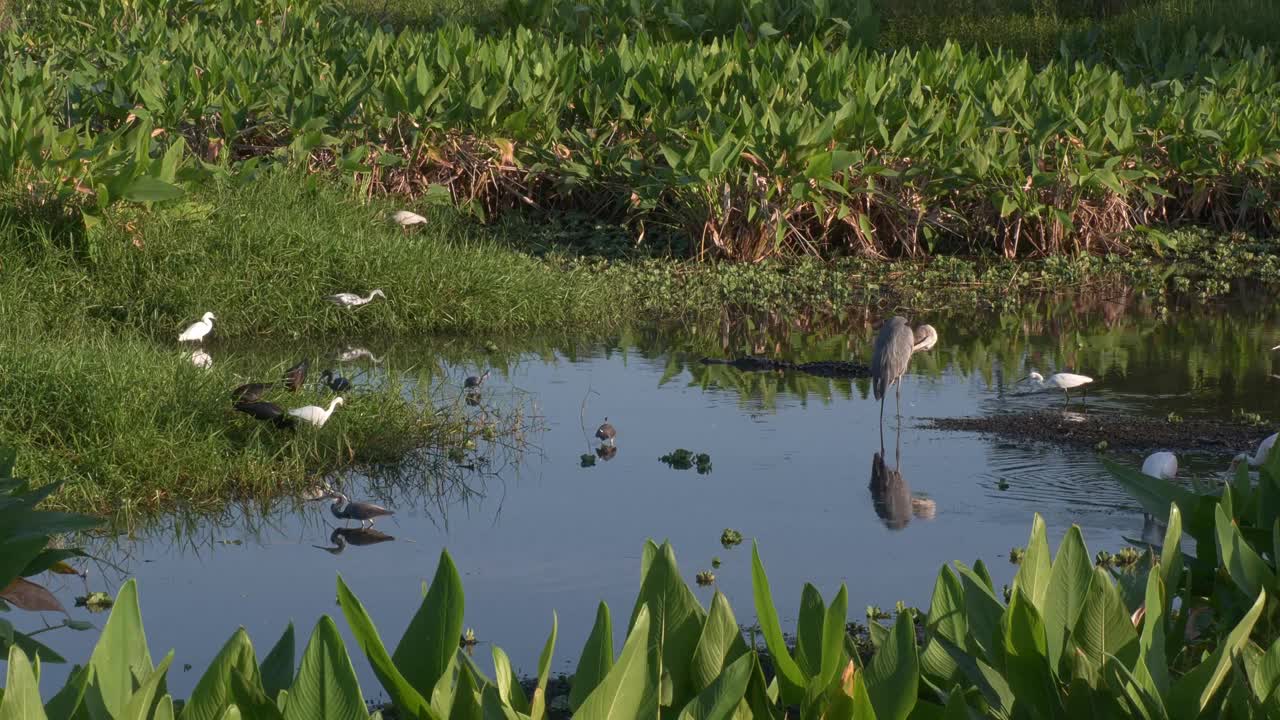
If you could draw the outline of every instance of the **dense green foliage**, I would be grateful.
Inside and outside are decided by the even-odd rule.
[[[355,176],[363,187],[451,201],[481,217],[517,208],[578,209],[625,221],[636,230],[675,226],[692,238],[694,251],[748,260],[779,253],[922,255],[955,250],[1017,254],[1111,247],[1125,231],[1148,225],[1190,222],[1267,234],[1277,224],[1275,169],[1280,160],[1280,126],[1272,109],[1280,97],[1280,77],[1268,51],[1240,48],[1222,57],[1201,53],[1201,38],[1183,39],[1163,55],[1197,59],[1149,67],[1137,76],[1105,67],[1057,62],[1038,68],[1017,55],[968,53],[953,45],[887,55],[813,41],[753,43],[741,32],[707,43],[664,42],[642,31],[601,49],[524,30],[489,38],[458,26],[390,33],[311,1],[289,5],[228,0],[194,6],[172,0],[142,0],[129,6],[79,0],[28,13],[28,19],[0,37],[5,95],[0,107],[0,179],[42,180],[103,207],[116,200],[158,201],[178,195],[177,184],[211,174],[249,173],[259,158],[276,155]]]

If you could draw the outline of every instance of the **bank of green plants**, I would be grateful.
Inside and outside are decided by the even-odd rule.
[[[627,223],[641,239],[649,227],[675,227],[691,239],[694,254],[748,260],[782,254],[924,255],[960,252],[1018,255],[1125,248],[1125,231],[1156,225],[1189,224],[1267,235],[1277,226],[1274,179],[1280,133],[1272,108],[1280,94],[1277,66],[1264,48],[1208,60],[1190,77],[1180,71],[1138,83],[1105,66],[1059,63],[1036,67],[1017,55],[972,53],[953,45],[887,54],[821,44],[754,43],[741,33],[708,43],[659,42],[644,32],[604,48],[569,43],[525,30],[490,38],[458,25],[390,33],[316,2],[280,3],[140,1],[129,6],[76,1],[41,10],[0,37],[6,101],[0,105],[0,179],[21,181],[76,198],[92,220],[114,201],[161,202],[208,175],[249,173],[269,158],[348,176],[369,192],[394,192],[453,204],[486,219],[500,213],[581,210]]]

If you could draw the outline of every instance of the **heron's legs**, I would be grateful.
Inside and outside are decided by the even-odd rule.
[[[895,384],[895,388],[897,411],[897,417],[899,429],[900,429],[901,411],[901,384],[898,380]]]

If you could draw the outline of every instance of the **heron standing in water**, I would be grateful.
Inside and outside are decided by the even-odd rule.
[[[897,413],[900,418],[900,379],[906,373],[912,353],[929,350],[938,342],[938,334],[932,326],[926,324],[913,329],[908,324],[906,319],[896,315],[883,325],[875,341],[871,367],[874,397],[881,402],[880,419],[883,426],[884,399],[890,385],[896,386]]]
[[[349,520],[354,519],[360,521],[362,529],[368,523],[368,527],[372,528],[375,518],[394,514],[394,512],[376,504],[350,500],[343,494],[332,490],[326,497],[333,498],[334,502],[330,506],[332,514],[339,519]]]

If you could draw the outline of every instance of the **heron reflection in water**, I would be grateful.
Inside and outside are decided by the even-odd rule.
[[[596,448],[595,452],[598,458],[604,461],[612,460],[616,455],[618,451],[618,447],[615,445],[606,445],[602,444]]]
[[[319,545],[313,545],[316,549],[321,549],[334,555],[342,554],[348,544],[357,547],[377,544],[394,540],[394,537],[372,528],[334,528],[329,537],[329,542],[333,544],[333,548]]]
[[[913,495],[900,470],[900,434],[895,449],[895,464],[890,468],[886,463],[884,445],[873,456],[869,488],[872,496],[874,510],[885,526],[892,530],[901,530],[908,525],[913,516],[923,520],[932,520],[936,515],[936,503],[931,499]]]

